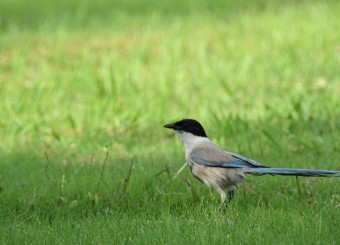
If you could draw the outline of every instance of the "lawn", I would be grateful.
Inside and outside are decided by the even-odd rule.
[[[194,179],[188,168],[174,177],[185,161],[183,146],[174,133],[163,128],[164,124],[184,118],[194,118],[202,123],[211,139],[222,147],[273,167],[286,167],[340,170],[340,38],[340,1],[249,0],[233,1],[178,0],[170,1],[143,0],[113,1],[104,0],[84,1],[0,0],[0,244],[281,244],[340,244],[340,178],[249,177],[244,185],[240,186],[232,203],[225,213],[218,212],[219,196]],[[192,185],[190,189],[184,179]]]

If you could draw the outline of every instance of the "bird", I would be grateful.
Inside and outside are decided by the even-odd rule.
[[[299,169],[285,168],[271,168],[251,159],[245,157],[225,150],[214,144],[208,137],[202,125],[194,119],[183,119],[174,123],[164,125],[165,128],[172,129],[177,133],[184,146],[186,162],[195,178],[217,191],[221,198],[221,204],[227,206],[234,197],[235,191],[242,182],[250,175],[258,176],[263,175],[309,176],[318,177],[340,177],[340,171],[320,170]],[[228,191],[228,203],[226,203],[227,193]]]

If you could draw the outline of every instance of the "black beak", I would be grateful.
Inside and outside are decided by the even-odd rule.
[[[166,128],[173,129],[174,129],[178,128],[173,124],[167,124],[163,126]]]

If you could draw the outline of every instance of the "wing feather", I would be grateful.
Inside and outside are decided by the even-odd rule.
[[[190,157],[193,162],[210,167],[229,168],[242,168],[246,167],[251,168],[265,168],[267,167],[253,160],[249,159],[237,154],[225,151],[215,146],[209,146],[211,145],[203,147],[194,149],[191,154]]]

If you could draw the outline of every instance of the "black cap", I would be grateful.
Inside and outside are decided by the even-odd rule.
[[[197,121],[193,119],[183,119],[183,120],[170,124],[163,125],[165,126],[163,127],[169,128],[175,130],[187,132],[197,136],[203,137],[207,137],[207,136],[201,124]]]

